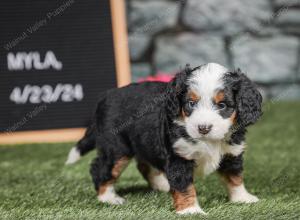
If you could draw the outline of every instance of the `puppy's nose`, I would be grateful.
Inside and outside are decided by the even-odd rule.
[[[212,125],[199,125],[198,128],[199,133],[203,134],[203,135],[207,134],[211,131]]]

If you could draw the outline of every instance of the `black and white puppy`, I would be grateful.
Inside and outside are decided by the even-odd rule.
[[[248,193],[244,185],[242,176],[243,164],[242,154],[245,148],[245,137],[246,127],[256,122],[261,115],[261,106],[262,98],[255,86],[240,70],[230,71],[218,64],[211,63],[191,69],[187,66],[184,71],[177,74],[170,83],[148,82],[130,85],[122,88],[110,90],[103,95],[98,104],[94,120],[84,136],[70,152],[67,163],[73,163],[86,153],[96,147],[100,150],[97,157],[92,163],[90,172],[100,201],[115,204],[122,204],[125,200],[117,195],[114,189],[114,183],[133,156],[137,160],[138,168],[153,189],[171,192],[177,214],[204,213],[198,204],[194,182],[194,175],[207,175],[217,170],[225,183],[228,190],[230,201],[250,203],[258,201],[257,197]]]

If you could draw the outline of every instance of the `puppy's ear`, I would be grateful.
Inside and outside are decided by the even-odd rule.
[[[186,65],[185,69],[175,75],[175,77],[168,83],[167,88],[166,107],[167,115],[172,118],[176,118],[180,116],[181,108],[184,94],[186,93],[187,87],[186,83],[188,78],[192,72],[194,70],[189,67],[189,65]]]
[[[230,73],[230,75],[234,80],[234,84],[233,89],[235,93],[235,97],[237,112],[237,122],[239,126],[245,127],[249,125],[254,124],[259,118],[262,114],[262,108],[261,110],[262,101],[262,97],[260,93],[257,89],[255,85],[246,75],[242,73],[240,69],[238,69],[238,70],[232,73]]]

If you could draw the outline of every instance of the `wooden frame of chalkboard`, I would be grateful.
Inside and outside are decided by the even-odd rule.
[[[113,33],[113,37],[115,60],[115,64],[117,83],[118,87],[120,87],[129,84],[131,81],[130,66],[128,46],[128,42],[126,21],[125,4],[125,0],[110,0],[112,29]],[[26,131],[18,131],[6,133],[0,133],[0,144],[8,144],[31,143],[40,143],[63,142],[67,142],[76,141],[80,139],[83,135],[85,131],[85,128],[69,128],[65,129],[54,129],[48,130]]]

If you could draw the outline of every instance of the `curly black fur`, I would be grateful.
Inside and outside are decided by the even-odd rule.
[[[236,102],[236,106],[238,115],[237,122],[241,127],[245,127],[249,125],[254,124],[259,118],[262,114],[261,106],[262,102],[262,97],[254,84],[246,75],[242,73],[240,69],[239,70],[226,74],[225,79],[227,84],[231,85],[235,98]]]
[[[189,65],[186,65],[185,69],[181,72],[176,74],[176,75],[173,80],[169,83],[168,84],[166,94],[167,99],[166,100],[166,106],[165,104],[167,116],[171,119],[178,118],[180,115],[181,107],[183,102],[183,98],[185,94],[187,91],[186,89],[187,87],[186,83],[188,78],[195,69],[200,68],[198,67],[191,69]]]
[[[237,113],[237,122],[233,128],[233,133],[228,143],[235,144],[239,144],[245,140],[246,127],[255,123],[259,119],[262,114],[262,97],[255,85],[239,68],[237,71],[227,73],[224,78],[225,82],[232,90],[235,101],[235,106]]]

